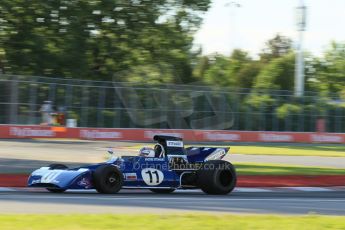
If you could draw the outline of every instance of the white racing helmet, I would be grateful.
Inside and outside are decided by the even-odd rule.
[[[139,156],[148,157],[155,157],[155,152],[153,148],[148,147],[144,147],[140,149],[139,152]]]

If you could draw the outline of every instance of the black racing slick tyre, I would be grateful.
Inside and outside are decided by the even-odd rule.
[[[197,177],[197,184],[202,190],[204,192],[208,194],[219,195],[224,195],[230,193],[235,187],[237,182],[237,178],[235,169],[233,165],[229,162],[221,160],[214,160],[204,163],[203,166],[198,170]]]
[[[150,189],[150,191],[151,191],[158,194],[169,194],[175,191],[175,189]]]
[[[67,169],[69,168],[65,165],[61,164],[52,164],[48,166],[50,170],[51,169]],[[62,193],[66,191],[66,189],[54,188],[47,188],[48,191],[54,193]]]
[[[115,166],[111,165],[104,165],[99,167],[98,167],[93,174],[93,181],[95,189],[100,193],[108,194],[112,194],[116,193],[122,188],[123,180],[123,175],[119,169]]]

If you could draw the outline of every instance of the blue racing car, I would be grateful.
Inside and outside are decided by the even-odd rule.
[[[114,156],[111,150],[109,151],[112,155],[111,159],[106,162],[77,168],[69,169],[64,165],[60,164],[53,164],[46,167],[42,167],[32,172],[28,180],[28,186],[33,187],[42,187],[51,192],[58,193],[64,192],[68,189],[96,189],[99,193],[112,194],[116,193],[123,188],[149,189],[154,193],[170,193],[178,189],[200,189],[208,194],[228,194],[235,188],[237,179],[235,168],[230,162],[222,160],[230,148],[196,147],[191,147],[185,148],[182,139],[178,137],[170,136],[156,135],[153,139],[157,142],[154,148],[145,147],[140,149],[139,156]]]

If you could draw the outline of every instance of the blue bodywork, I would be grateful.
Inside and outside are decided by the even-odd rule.
[[[208,160],[214,160],[221,159],[228,152],[229,148],[190,147],[186,148],[182,147],[167,146],[165,141],[166,156],[160,158],[154,157],[132,156],[112,157],[109,161],[102,163],[70,169],[51,169],[48,167],[43,167],[34,171],[30,176],[28,180],[28,186],[33,187],[38,187],[64,189],[94,189],[93,178],[93,174],[96,169],[103,165],[114,165],[123,173],[123,181],[122,188],[167,188],[171,189],[184,188],[193,188],[193,183],[188,182],[187,176],[192,177],[197,168],[198,164],[202,163]],[[178,162],[176,165],[174,162]]]

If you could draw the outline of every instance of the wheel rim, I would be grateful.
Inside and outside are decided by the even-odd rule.
[[[118,185],[119,177],[117,173],[115,172],[111,172],[109,173],[108,173],[105,179],[106,185],[112,188]]]

